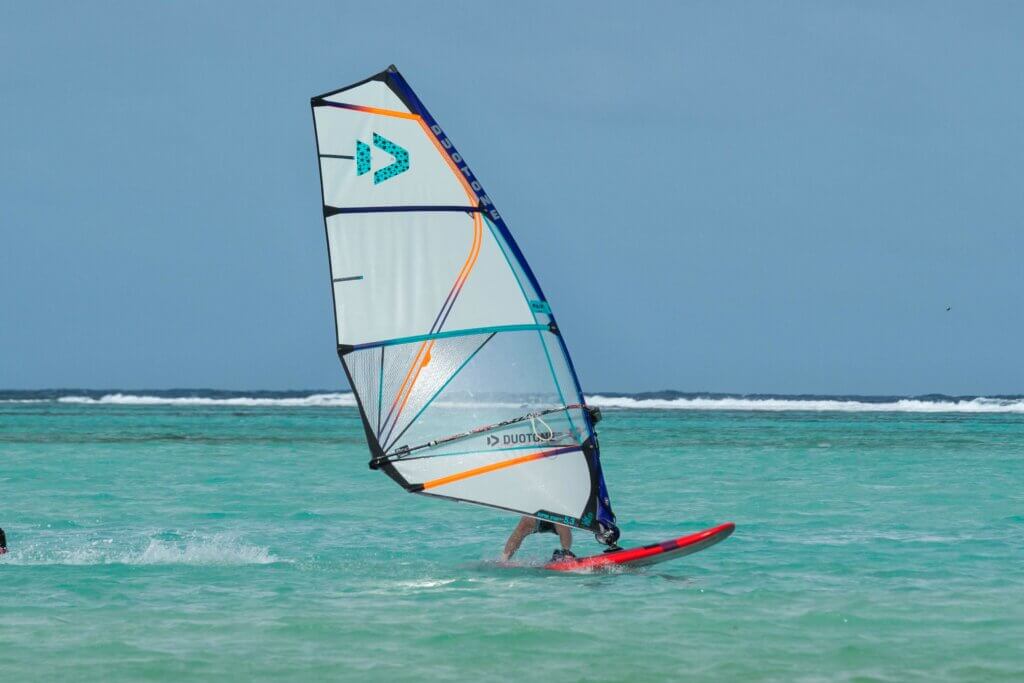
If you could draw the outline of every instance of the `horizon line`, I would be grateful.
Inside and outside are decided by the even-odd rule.
[[[667,395],[700,398],[778,398],[801,399],[824,398],[865,399],[921,399],[932,398],[965,399],[987,398],[998,399],[1024,399],[1024,393],[962,393],[950,394],[939,392],[909,393],[832,393],[810,392],[790,393],[757,391],[749,392],[663,389],[654,390],[632,391],[612,390],[584,391],[584,396],[625,397],[663,397]],[[255,394],[294,394],[305,395],[353,393],[351,388],[249,389],[230,389],[206,387],[134,388],[115,387],[97,388],[75,387],[46,387],[29,389],[0,388],[0,395],[27,394],[56,394],[60,392],[91,394],[117,394],[140,395],[163,393],[216,393],[243,396]]]

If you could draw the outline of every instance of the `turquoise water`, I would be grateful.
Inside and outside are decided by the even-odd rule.
[[[4,680],[435,680],[1024,681],[1024,416],[1012,414],[607,410],[601,433],[606,474],[625,542],[648,543],[730,520],[738,524],[735,536],[705,552],[630,574],[562,575],[492,564],[516,518],[503,513],[405,494],[383,475],[369,471],[361,428],[354,408],[66,404],[0,402],[0,525],[7,530],[12,551],[0,560],[0,677]],[[539,562],[552,552],[554,536],[528,538],[521,559]],[[577,534],[577,552],[598,551],[591,537]]]

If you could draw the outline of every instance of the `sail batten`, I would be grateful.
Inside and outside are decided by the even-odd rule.
[[[339,356],[356,397],[371,453],[371,466],[384,471],[407,490],[511,511],[593,530],[615,525],[600,467],[597,436],[567,349],[543,291],[496,207],[453,144],[395,68],[312,99]]]
[[[407,213],[430,212],[446,212],[472,213],[484,211],[481,207],[458,206],[400,206],[334,207],[325,205],[324,210],[325,217],[343,214],[376,213]]]

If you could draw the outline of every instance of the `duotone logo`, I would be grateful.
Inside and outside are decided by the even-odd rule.
[[[373,175],[373,181],[375,185],[381,183],[402,173],[409,169],[409,154],[407,150],[375,132],[373,132],[373,146],[390,155],[395,160],[388,165],[375,171]],[[369,172],[372,166],[371,147],[357,139],[355,156],[357,176],[361,176]]]
[[[500,436],[494,435],[487,436],[486,440],[486,444],[491,447],[497,446],[510,447],[525,445],[541,444],[541,445],[557,441],[567,435],[567,433],[561,433],[551,432],[549,436],[543,437],[537,434],[527,433],[518,433],[504,434]]]

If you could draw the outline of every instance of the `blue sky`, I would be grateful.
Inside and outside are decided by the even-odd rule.
[[[554,307],[586,390],[859,393],[1024,393],[1024,39],[1024,6],[1013,3],[510,3],[6,3],[0,31],[0,387],[251,388],[343,387],[336,357],[309,97],[397,65],[462,152],[509,223]]]

